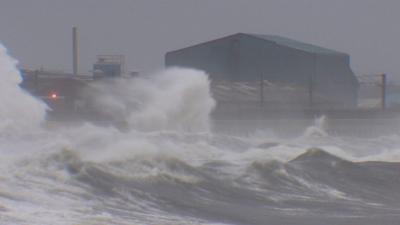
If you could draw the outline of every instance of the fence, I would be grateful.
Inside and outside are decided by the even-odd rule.
[[[360,85],[358,95],[358,107],[365,109],[374,108],[386,108],[386,86],[387,88],[386,75],[384,74],[379,75],[375,74],[368,74],[366,75],[361,75],[357,77]]]
[[[234,82],[226,81],[212,82],[211,87],[213,97],[217,100],[219,107],[226,112],[230,112],[234,111],[238,112],[261,111],[259,112],[271,111],[328,110],[332,111],[337,110],[351,110],[342,106],[325,95],[320,94],[316,91],[310,91],[308,85],[303,86],[298,85],[271,83],[266,80],[251,82]],[[400,107],[400,98],[400,85],[393,82],[388,82],[385,74],[358,75],[359,87],[357,101],[357,105],[350,108],[353,110],[384,109],[390,107]]]

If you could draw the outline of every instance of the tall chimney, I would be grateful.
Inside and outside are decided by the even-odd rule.
[[[73,27],[72,30],[72,35],[73,41],[72,39],[73,49],[73,74],[76,75],[78,74],[78,66],[79,54],[78,49],[79,51],[78,40],[78,31],[77,27]]]

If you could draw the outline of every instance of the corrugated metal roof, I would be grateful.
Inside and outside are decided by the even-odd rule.
[[[310,44],[305,43],[291,39],[288,38],[275,35],[271,35],[253,34],[245,33],[245,35],[247,35],[262,39],[269,41],[275,42],[276,44],[293,48],[312,53],[325,54],[346,54],[344,53],[333,50]]]

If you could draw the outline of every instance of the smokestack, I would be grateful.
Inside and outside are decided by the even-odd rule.
[[[73,74],[76,75],[78,74],[78,59],[79,55],[78,48],[79,48],[78,43],[78,31],[77,27],[73,27],[72,29],[73,47]]]

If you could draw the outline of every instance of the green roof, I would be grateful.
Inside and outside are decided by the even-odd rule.
[[[254,34],[250,34],[246,33],[245,35],[253,36],[254,37],[265,40],[274,42],[279,45],[288,47],[300,50],[307,52],[321,54],[346,54],[344,53],[329,49],[318,46],[305,43],[301,42],[291,39],[288,38],[275,35],[268,35]]]

